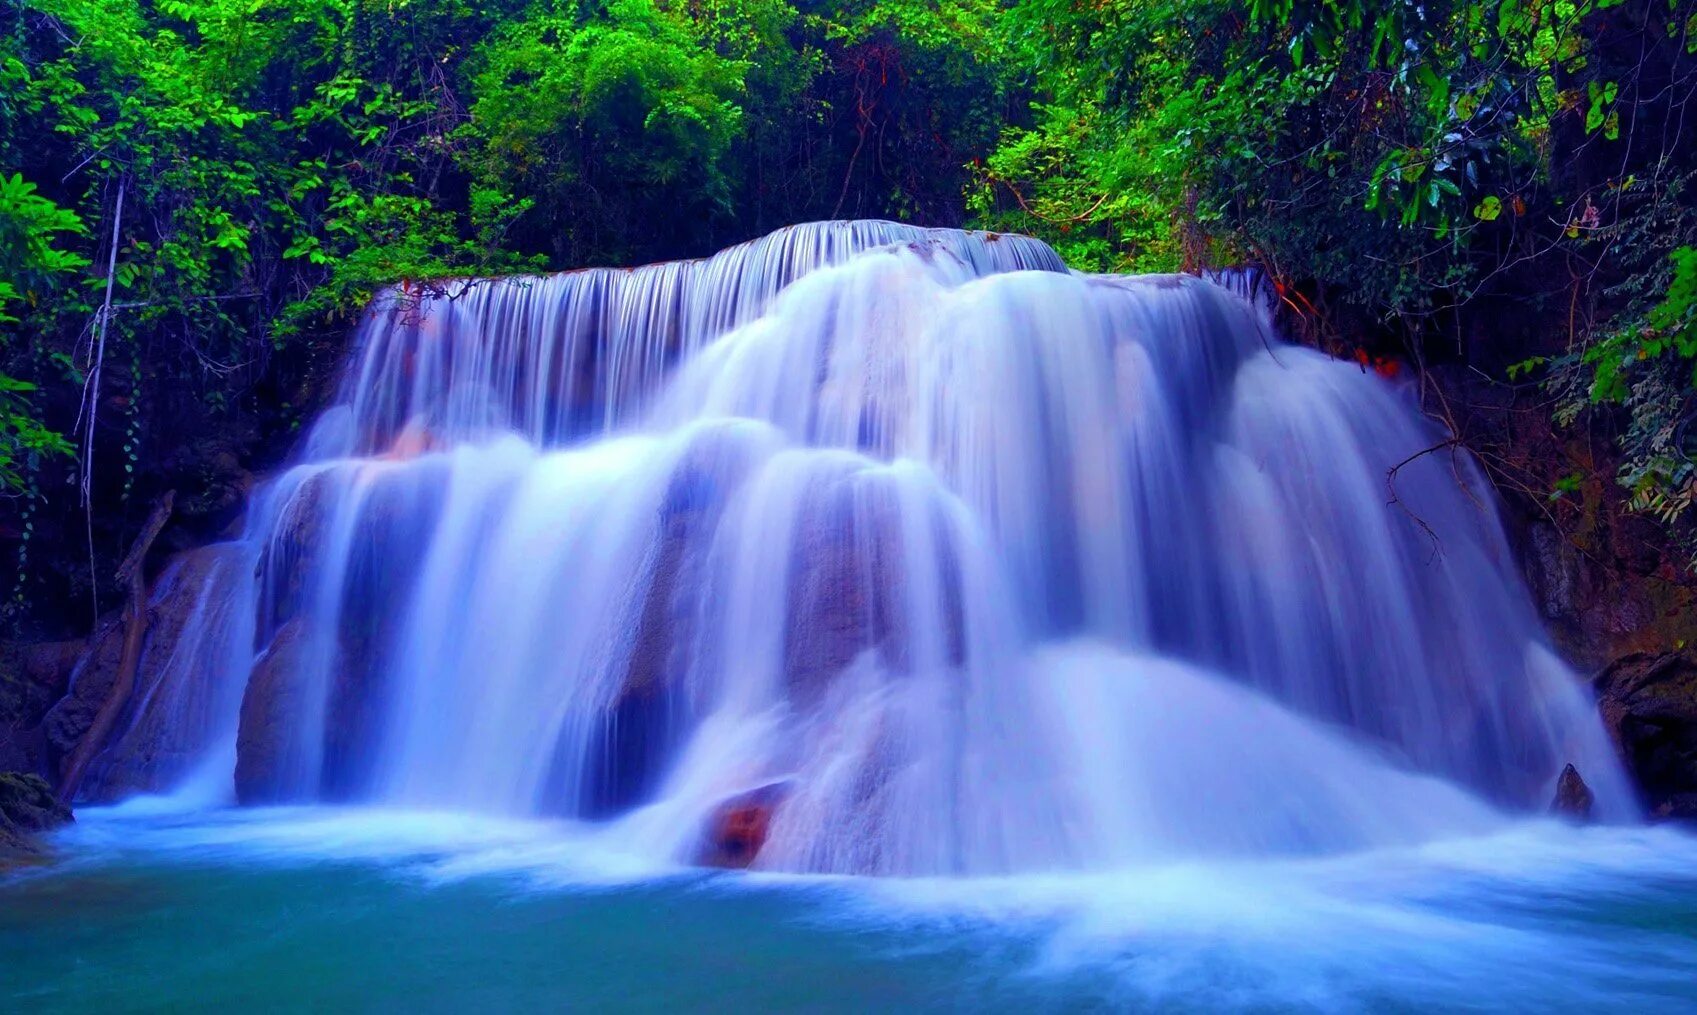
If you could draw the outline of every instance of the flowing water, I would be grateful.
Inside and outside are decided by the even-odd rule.
[[[133,980],[145,1003],[263,1000],[267,981],[317,1003],[384,1007],[420,991],[441,1008],[527,1003],[1032,1007],[1107,1005],[1424,1008],[1462,1003],[1585,1007],[1609,996],[1692,1003],[1697,850],[1676,832],[1631,828],[1636,805],[1582,686],[1546,645],[1479,469],[1392,379],[1279,342],[1253,289],[1186,277],[1081,277],[1031,239],[861,222],[797,226],[703,261],[395,290],[366,315],[336,404],[318,419],[294,466],[257,491],[244,534],[161,577],[155,601],[187,602],[124,732],[90,772],[91,797],[171,791],[169,807],[136,803],[86,816],[54,867],[0,884],[0,939],[31,954],[18,996],[46,1005],[108,1007]],[[1566,762],[1582,771],[1610,828],[1575,830],[1539,819]],[[723,858],[725,815],[753,813],[761,829],[731,876],[689,866]]]

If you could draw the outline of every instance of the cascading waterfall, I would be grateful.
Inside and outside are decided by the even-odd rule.
[[[1481,475],[1391,382],[1275,338],[1253,302],[1197,277],[1081,277],[1030,238],[856,222],[798,226],[700,261],[398,291],[369,311],[339,404],[322,415],[297,464],[257,494],[243,539],[223,551],[255,575],[216,586],[225,605],[196,613],[178,643],[202,646],[155,696],[223,711],[178,735],[199,744],[199,765],[151,770],[155,784],[195,775],[248,801],[338,800],[595,820],[621,848],[686,862],[701,856],[703,830],[726,802],[757,796],[771,812],[755,866],[802,871],[927,874],[1100,867],[1151,856],[1342,850],[1491,828],[1506,810],[1542,808],[1564,762],[1581,768],[1607,814],[1630,814],[1630,793],[1580,686],[1546,646]],[[133,734],[107,751],[106,770],[123,769]]]

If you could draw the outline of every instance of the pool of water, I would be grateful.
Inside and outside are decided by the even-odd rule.
[[[758,1010],[1313,1010],[1697,1010],[1697,838],[1669,828],[1571,828],[1541,821],[1485,838],[1323,859],[1156,865],[1107,873],[968,880],[827,879],[660,868],[606,852],[573,827],[437,815],[325,809],[176,814],[140,806],[90,812],[57,838],[53,861],[0,875],[0,1010],[64,1012],[194,1009],[478,1011],[544,1008]]]

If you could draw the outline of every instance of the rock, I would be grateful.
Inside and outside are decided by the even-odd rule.
[[[225,634],[233,620],[228,614],[240,578],[241,550],[224,544],[188,550],[173,557],[154,584],[149,606],[149,624],[128,712],[121,717],[110,745],[91,765],[79,791],[79,800],[108,801],[139,792],[155,792],[167,789],[202,757],[218,722],[212,706],[221,691],[218,652],[195,619],[217,626]]]
[[[1650,811],[1651,815],[1657,818],[1689,821],[1697,818],[1697,792],[1671,794],[1657,803]]]
[[[1565,766],[1558,779],[1554,798],[1550,808],[1552,813],[1562,815],[1582,822],[1589,821],[1594,801],[1594,795],[1570,762]]]
[[[915,663],[915,632],[910,631],[906,592],[913,534],[906,532],[896,491],[872,484],[856,489],[857,478],[824,492],[806,508],[797,526],[798,536],[786,623],[785,678],[796,706],[806,708],[820,700],[834,677],[864,653],[871,652],[885,673],[908,674]],[[964,663],[965,647],[959,568],[947,539],[938,537],[934,544],[936,576],[943,637],[942,662],[955,667]]]
[[[775,782],[735,795],[721,802],[709,816],[703,831],[703,841],[696,860],[700,865],[744,870],[752,865],[767,840],[773,815],[789,794],[790,788],[787,782]]]
[[[319,547],[329,512],[335,508],[336,491],[334,470],[323,470],[308,476],[291,491],[279,510],[279,514],[258,566],[263,583],[257,627],[261,640],[268,637],[304,610],[312,587]]]
[[[689,649],[695,638],[703,562],[722,501],[711,469],[686,465],[674,478],[661,509],[659,541],[620,688],[599,718],[582,759],[558,757],[550,781],[558,786],[577,772],[580,783],[575,793],[577,816],[601,819],[627,810],[651,795],[676,744],[678,730],[673,720],[679,705],[677,682],[687,670]]]
[[[117,674],[124,642],[124,623],[115,615],[102,622],[90,640],[91,648],[78,662],[71,673],[66,692],[43,717],[41,728],[45,739],[48,763],[56,779],[61,765],[73,752],[92,724],[96,713],[110,691]]]
[[[14,772],[0,772],[0,862],[40,852],[37,835],[72,821],[71,811],[58,801],[47,781],[38,775]]]
[[[1668,534],[1656,520],[1641,514],[1627,513],[1612,519],[1609,532],[1609,546],[1615,558],[1626,571],[1637,576],[1650,576],[1655,574],[1663,562],[1663,548],[1668,542]]]
[[[886,497],[872,502],[892,510],[868,510],[855,502],[851,492],[845,491],[808,507],[797,526],[799,537],[790,594],[785,643],[785,679],[795,700],[803,707],[821,698],[831,679],[864,652],[874,649],[885,664],[896,662],[903,644],[902,633],[892,630],[893,623],[904,619],[895,602],[900,592],[900,521]]]
[[[265,652],[256,661],[242,700],[238,733],[235,787],[239,803],[250,804],[279,802],[298,794],[300,788],[291,783],[297,761],[301,714],[305,701],[303,664],[306,646],[303,620],[294,619],[280,629]]]
[[[68,691],[71,675],[87,647],[86,638],[60,642],[0,644],[0,771],[21,771],[49,775],[54,770],[49,763],[46,737],[41,726],[48,711]]]
[[[193,491],[178,503],[177,512],[190,517],[221,518],[239,513],[254,483],[254,476],[244,468],[236,444],[228,434],[213,434],[196,441],[168,465],[193,476],[196,482],[186,488]]]
[[[1527,535],[1529,547],[1525,568],[1527,579],[1543,617],[1548,620],[1559,620],[1577,616],[1581,612],[1589,579],[1587,563],[1580,551],[1569,542],[1556,527],[1546,522],[1529,524]]]
[[[148,624],[128,709],[120,716],[107,749],[93,761],[77,795],[84,800],[110,800],[131,793],[164,789],[202,754],[212,721],[207,706],[215,675],[197,664],[200,646],[184,644],[185,631],[211,600],[234,594],[233,584],[242,576],[229,563],[236,551],[227,546],[213,545],[177,554],[154,583],[148,607]],[[125,637],[124,623],[115,616],[103,620],[90,640],[53,647],[51,665],[68,673],[56,679],[57,700],[39,718],[37,730],[39,763],[22,766],[56,778],[91,726],[116,677]],[[91,646],[68,668],[63,661],[66,653],[82,646]],[[0,764],[17,765],[20,759],[0,751]]]
[[[1697,818],[1697,659],[1683,652],[1667,653],[1637,653],[1617,660],[1594,678],[1601,716],[1627,767],[1641,789],[1652,814],[1662,817]]]
[[[361,505],[357,535],[350,545],[338,614],[337,653],[330,676],[324,723],[322,797],[340,802],[366,796],[373,782],[377,747],[392,662],[388,654],[397,641],[425,558],[416,548],[427,544],[439,518],[442,500],[431,491],[421,489],[406,470],[374,475]]]

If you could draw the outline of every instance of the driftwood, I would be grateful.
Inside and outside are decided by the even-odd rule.
[[[132,694],[149,621],[149,594],[145,573],[145,559],[154,541],[170,516],[174,503],[174,491],[167,491],[155,504],[149,518],[117,571],[117,580],[128,589],[125,611],[125,633],[118,667],[110,689],[65,767],[58,791],[59,800],[68,803],[72,801],[90,763],[104,746]]]

